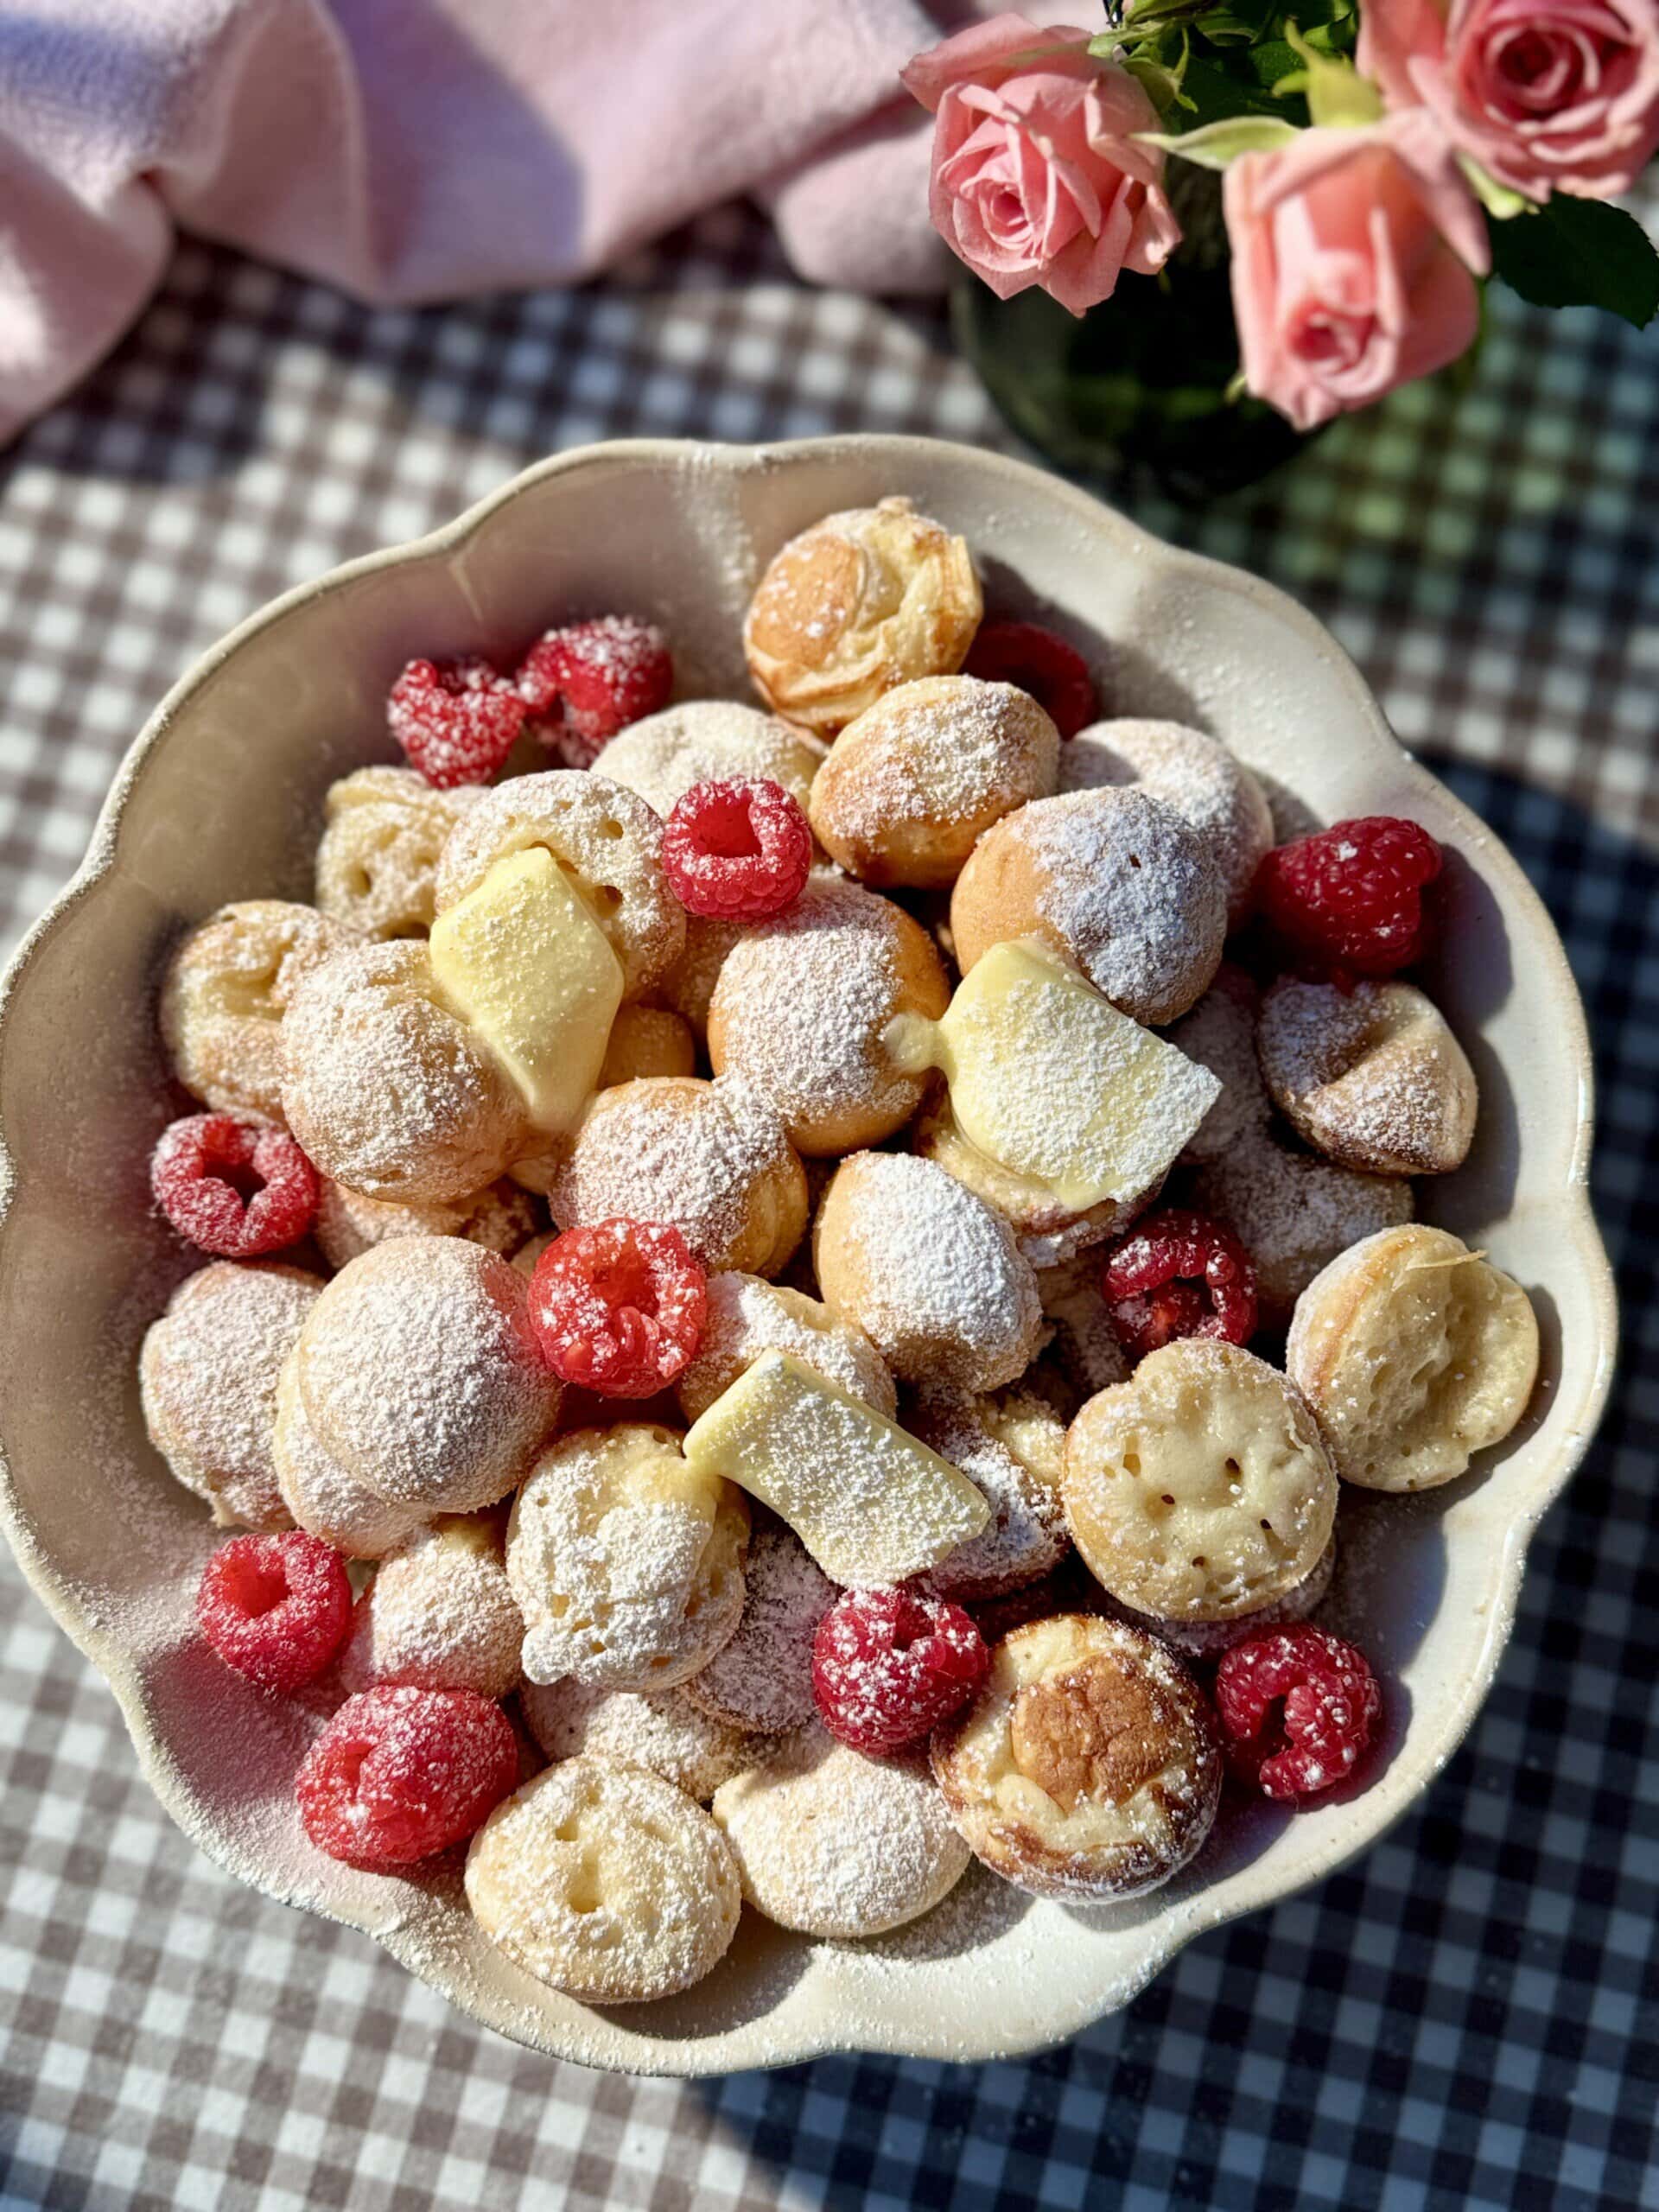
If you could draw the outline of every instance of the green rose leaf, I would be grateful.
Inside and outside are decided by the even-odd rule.
[[[1258,39],[1266,35],[1277,15],[1281,0],[1222,0],[1222,4],[1211,6],[1199,16],[1198,27],[1205,35],[1223,43]]]
[[[1140,142],[1152,144],[1207,168],[1221,170],[1243,154],[1276,151],[1294,142],[1298,134],[1294,126],[1280,118],[1244,116],[1224,119],[1182,134],[1137,133]]]
[[[1647,326],[1659,311],[1659,254],[1636,219],[1613,205],[1556,194],[1538,211],[1489,224],[1495,274],[1529,302],[1550,308],[1586,304],[1618,315],[1639,329]]]
[[[1297,90],[1305,93],[1315,126],[1345,128],[1369,126],[1381,119],[1384,109],[1380,92],[1346,60],[1334,57],[1303,36],[1294,24],[1286,24],[1286,39],[1305,66],[1301,72],[1287,73],[1275,81],[1275,92],[1283,96]]]
[[[1180,65],[1168,66],[1145,54],[1130,56],[1121,65],[1141,85],[1161,115],[1176,106],[1190,108],[1192,104],[1184,97],[1182,88],[1183,70]]]
[[[1296,76],[1304,67],[1301,60],[1287,39],[1266,39],[1253,46],[1249,55],[1249,65],[1259,85],[1270,90],[1282,78]]]
[[[1188,60],[1182,76],[1183,103],[1194,111],[1200,124],[1207,125],[1224,119],[1249,116],[1269,118],[1276,121],[1285,119],[1285,102],[1246,75],[1236,75],[1195,52]]]

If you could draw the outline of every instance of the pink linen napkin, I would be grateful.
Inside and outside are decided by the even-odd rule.
[[[869,290],[928,289],[943,280],[943,257],[925,217],[926,118],[898,92],[897,70],[947,22],[977,11],[971,0],[0,0],[0,442],[75,380],[118,340],[157,283],[177,228],[232,245],[378,303],[414,303],[577,280],[706,207],[747,190],[767,201],[794,264],[811,280]]]

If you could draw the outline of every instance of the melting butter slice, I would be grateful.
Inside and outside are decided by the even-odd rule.
[[[698,1419],[683,1440],[684,1458],[693,1465],[725,1476],[769,1505],[791,1526],[826,1576],[844,1586],[893,1583],[931,1567],[984,1529],[990,1514],[985,1497],[959,1470],[868,1405],[791,1356],[774,1351],[763,1354]]]
[[[912,1060],[925,1049],[946,1074],[952,1111],[963,1136],[1007,1170],[1039,1184],[1069,1211],[1082,1212],[1105,1200],[1133,1200],[1156,1185],[1195,1131],[1221,1088],[1213,1074],[1115,1007],[1082,976],[1063,966],[1039,943],[1023,940],[998,944],[983,955],[960,984],[926,1046],[913,1025],[899,1046]]]
[[[552,1135],[572,1129],[597,1082],[624,984],[621,965],[601,928],[553,856],[543,848],[531,848],[497,861],[476,888],[436,918],[429,948],[435,978],[459,1015],[491,1051],[523,1094],[533,1124]]]

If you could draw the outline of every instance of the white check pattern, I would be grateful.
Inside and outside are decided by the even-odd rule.
[[[109,1694],[4,1563],[0,1577],[0,2207],[130,2212],[538,2206],[1004,2212],[1031,2206],[1224,2212],[1659,2206],[1659,1820],[1653,1647],[1659,1452],[1659,399],[1653,334],[1498,302],[1480,372],[1461,397],[1438,381],[1334,430],[1276,484],[1202,518],[1143,509],[1150,526],[1274,577],[1332,624],[1376,684],[1393,720],[1513,845],[1560,922],[1597,1029],[1603,1089],[1598,1195],[1624,1280],[1626,1376],[1599,1445],[1540,1538],[1514,1643],[1475,1733],[1413,1818],[1359,1865],[1280,1908],[1199,1941],[1125,2012],[1035,2063],[974,2069],[849,2059],[690,2086],[610,2078],[548,2062],[474,2028],[357,1936],[265,1902],[194,1853],[149,1795]],[[220,251],[189,247],[138,329],[85,388],[0,459],[0,938],[7,948],[75,865],[116,761],[151,704],[191,657],[264,599],[346,556],[429,529],[544,451],[613,435],[782,437],[855,426],[1002,442],[938,313],[806,291],[788,280],[758,219],[728,210],[586,289],[423,312],[374,313]]]

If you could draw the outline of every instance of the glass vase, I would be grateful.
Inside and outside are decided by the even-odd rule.
[[[957,340],[1009,426],[1060,469],[1102,480],[1128,497],[1154,488],[1187,505],[1200,505],[1255,483],[1295,455],[1317,433],[1300,433],[1270,406],[1247,395],[1229,397],[1239,365],[1217,176],[1173,161],[1169,188],[1185,236],[1163,271],[1153,278],[1125,274],[1111,299],[1077,319],[1036,288],[1004,302],[965,270],[952,296]]]

